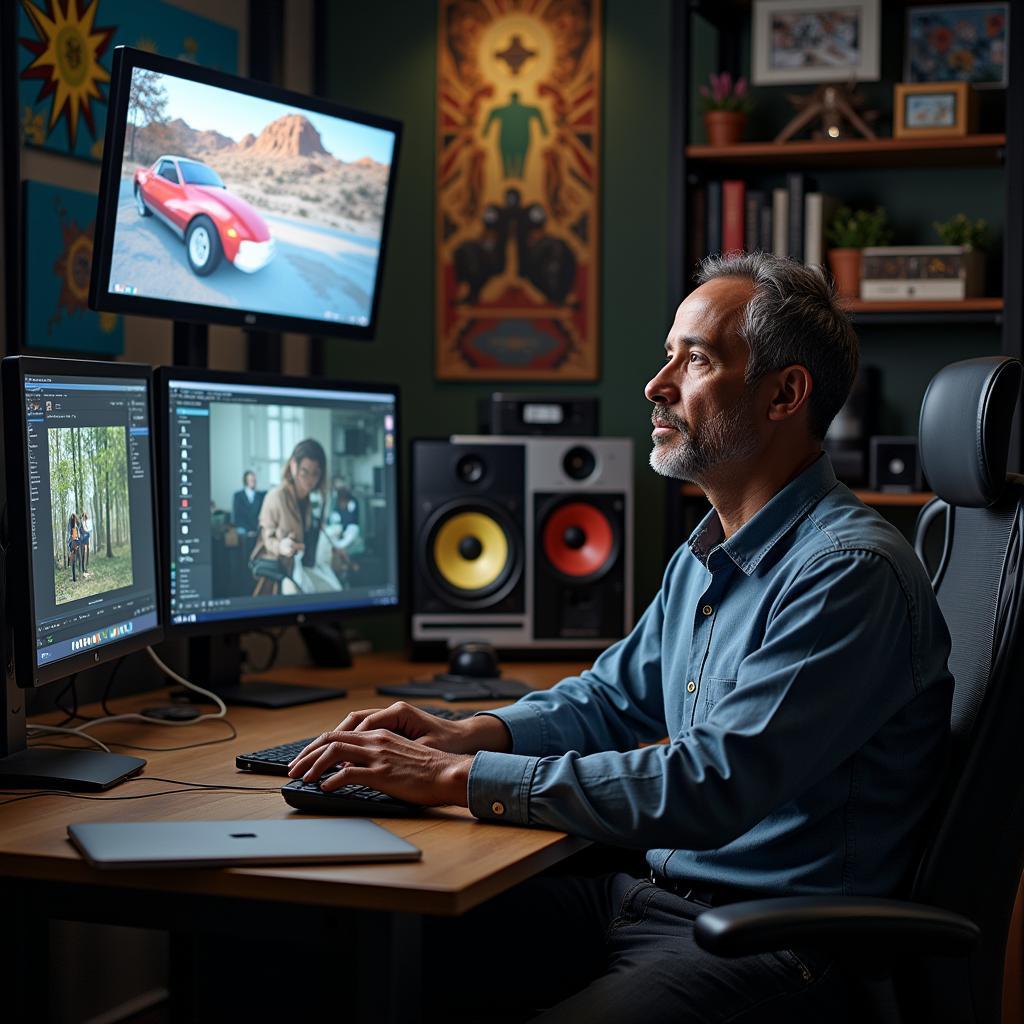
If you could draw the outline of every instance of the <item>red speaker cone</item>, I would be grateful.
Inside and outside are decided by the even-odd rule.
[[[616,547],[613,527],[602,510],[586,502],[578,501],[560,505],[548,516],[542,531],[543,549],[550,563],[559,572],[570,577],[591,577],[604,571],[613,561]]]

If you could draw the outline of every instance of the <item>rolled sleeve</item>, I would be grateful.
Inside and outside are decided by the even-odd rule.
[[[547,754],[548,731],[545,719],[547,714],[545,705],[523,701],[508,707],[479,713],[496,717],[504,723],[512,738],[512,754]]]
[[[539,758],[481,750],[475,757],[471,767],[468,785],[468,804],[470,812],[479,819],[509,822],[519,824],[529,824],[529,795]]]

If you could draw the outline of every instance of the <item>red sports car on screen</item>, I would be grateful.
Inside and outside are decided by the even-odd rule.
[[[223,257],[240,270],[251,273],[263,268],[273,256],[274,243],[266,223],[257,211],[241,198],[231,194],[215,171],[201,162],[179,156],[163,155],[150,167],[136,170],[133,181],[135,202],[141,218],[154,213],[185,241],[189,264],[195,275],[206,276],[214,271]]]

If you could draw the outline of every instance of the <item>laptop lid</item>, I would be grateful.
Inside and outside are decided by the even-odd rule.
[[[421,850],[367,819],[288,819],[265,820],[173,821],[69,824],[69,838],[91,865],[100,869],[182,867],[264,864],[328,863],[420,860]]]

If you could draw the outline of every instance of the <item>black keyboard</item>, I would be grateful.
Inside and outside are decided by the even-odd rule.
[[[290,763],[315,737],[310,737],[236,756],[236,768],[243,770],[272,775],[286,775]],[[474,716],[476,712],[471,710],[429,706],[420,708],[440,718],[451,720],[458,720]]]
[[[350,814],[372,816],[395,816],[421,813],[423,808],[393,798],[377,790],[354,784],[346,785],[335,791],[324,792],[318,784],[331,776],[327,775],[316,782],[308,782],[298,779],[288,783],[282,787],[282,794],[286,802],[295,809],[322,814]]]

